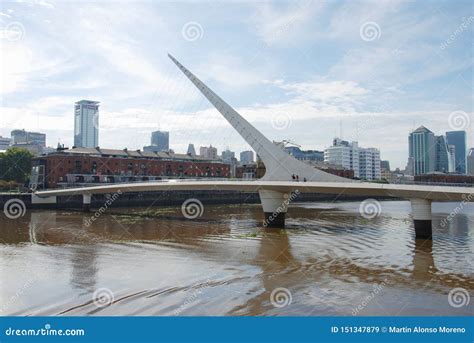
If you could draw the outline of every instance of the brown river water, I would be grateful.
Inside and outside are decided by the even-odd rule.
[[[145,209],[135,208],[109,209],[88,226],[91,213],[62,210],[29,210],[19,219],[0,218],[0,315],[106,315],[149,316],[202,315],[206,316],[275,315],[319,316],[334,315],[474,315],[474,265],[474,205],[467,205],[445,225],[440,224],[459,204],[449,203],[433,204],[433,241],[415,240],[409,202],[403,201],[381,201],[381,214],[372,219],[365,219],[359,213],[359,202],[315,203],[296,203],[291,205],[287,218],[287,227],[283,230],[263,228],[261,205],[205,205],[203,215],[194,220],[184,219],[179,207]],[[461,293],[453,305],[449,293],[460,289]]]

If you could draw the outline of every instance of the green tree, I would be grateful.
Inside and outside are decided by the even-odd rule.
[[[33,155],[28,151],[24,149],[13,148],[8,150],[4,153],[0,154],[0,179],[8,181],[15,181],[19,183],[25,183],[28,179],[31,172]]]

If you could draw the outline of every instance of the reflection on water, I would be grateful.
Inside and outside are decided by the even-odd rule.
[[[439,224],[457,204],[434,204],[434,241],[415,240],[408,202],[388,201],[382,203],[382,214],[370,221],[359,215],[357,202],[294,204],[290,210],[286,230],[264,229],[260,225],[263,216],[258,205],[206,206],[204,215],[197,220],[184,220],[178,208],[154,209],[143,215],[144,209],[112,209],[88,227],[86,223],[91,214],[68,211],[29,211],[16,221],[0,217],[0,272],[2,281],[0,291],[1,314],[26,315],[360,315],[473,315],[472,304],[456,308],[449,305],[448,292],[455,287],[460,287],[472,293],[474,289],[473,256],[474,206],[467,207],[444,227]],[[105,307],[93,302],[94,292],[105,289],[112,295]],[[286,289],[286,306],[278,307],[270,296],[275,289]]]

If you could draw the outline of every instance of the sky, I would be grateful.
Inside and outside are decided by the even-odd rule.
[[[227,147],[238,152],[250,148],[167,57],[169,52],[271,140],[290,140],[305,149],[322,150],[330,145],[335,136],[358,141],[360,146],[380,148],[382,159],[389,159],[392,168],[405,166],[408,155],[408,133],[422,124],[438,135],[451,130],[467,130],[468,146],[474,147],[473,131],[474,127],[473,105],[474,9],[472,1],[220,1],[68,1],[36,0],[0,1],[0,44],[1,74],[0,135],[9,137],[12,129],[23,129],[47,133],[47,145],[55,147],[59,142],[72,147],[74,125],[73,114],[74,102],[84,99],[100,101],[99,144],[102,148],[139,149],[150,143],[151,131],[170,130],[170,147],[177,152],[185,152],[190,142],[197,147],[211,144],[221,151]]]

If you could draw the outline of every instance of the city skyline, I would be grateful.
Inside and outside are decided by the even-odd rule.
[[[261,131],[276,141],[291,139],[306,149],[325,149],[335,136],[380,149],[382,159],[390,160],[393,168],[404,168],[408,155],[405,145],[401,149],[400,140],[406,141],[406,134],[420,125],[426,125],[436,132],[465,129],[469,148],[473,146],[472,119],[472,86],[469,82],[472,71],[472,50],[466,48],[472,35],[474,18],[469,16],[469,2],[460,2],[448,7],[446,2],[424,4],[390,3],[356,3],[338,4],[305,2],[281,4],[233,4],[225,7],[183,3],[174,5],[142,3],[119,6],[108,4],[76,4],[39,2],[7,3],[1,17],[3,26],[18,22],[15,32],[3,31],[5,46],[4,57],[10,68],[3,71],[1,135],[5,136],[14,128],[46,132],[49,146],[55,146],[59,141],[68,146],[73,146],[73,103],[81,99],[94,99],[101,102],[100,145],[104,147],[138,149],[149,144],[149,133],[154,130],[173,131],[169,146],[184,152],[191,141],[197,147],[212,144],[221,148],[229,146],[235,151],[248,150],[248,146],[217,113],[168,63],[165,52],[171,51],[181,58]],[[468,120],[461,127],[454,127],[453,112]],[[364,35],[365,23],[374,23],[375,37]],[[74,12],[78,22],[64,22],[61,18],[70,16]],[[80,54],[78,46],[88,45],[88,54]],[[133,25],[138,19],[147,30]],[[27,15],[33,6],[37,16]],[[46,37],[50,45],[41,44]]]
[[[404,169],[398,167],[392,170],[385,168],[388,172],[395,172],[399,171],[411,176],[436,172],[472,175],[473,168],[468,166],[468,155],[473,148],[466,149],[466,131],[446,131],[444,135],[436,135],[423,125],[415,130],[409,132],[408,157],[406,165]],[[299,160],[310,161],[319,161],[336,166],[353,171],[355,177],[359,177],[359,166],[358,162],[353,165],[348,156],[343,157],[339,152],[331,158],[326,155],[340,145],[352,148],[353,143],[358,154],[365,161],[361,179],[372,179],[376,180],[381,178],[382,162],[390,162],[380,158],[380,149],[375,147],[359,148],[357,141],[346,141],[336,136],[333,140],[333,144],[321,150],[308,149],[304,150],[297,143],[287,140],[272,143],[282,147],[289,154]],[[36,155],[47,154],[57,150],[51,147],[46,147],[46,134],[37,132],[29,132],[22,129],[16,129],[11,132],[12,138],[0,136],[2,146],[4,151],[10,147],[20,147],[15,141],[14,134],[23,132],[23,135],[41,136],[42,143],[38,145],[37,142],[32,141],[32,146],[28,149]],[[210,145],[200,147],[199,155],[196,154],[193,143],[189,143],[185,154],[203,157],[209,160],[219,160],[233,164],[232,160],[235,156],[235,151],[230,150],[228,146],[219,155],[219,149]],[[151,131],[151,145],[145,146],[141,149],[136,149],[137,152],[162,152],[174,154],[182,154],[182,151],[176,151],[169,146],[169,131]],[[412,156],[414,143],[412,136],[421,131],[428,133],[432,136],[430,141],[425,142],[415,158]],[[105,149],[123,151],[129,151],[127,147],[121,148],[92,145],[88,147],[98,150]],[[91,118],[96,138],[99,130],[98,111]],[[240,152],[240,159],[234,160],[244,164],[249,161],[241,157],[249,152],[252,157],[255,152],[251,149],[250,151],[246,150]],[[82,100],[76,103],[75,119],[77,116],[77,104],[83,102],[90,103],[96,106],[99,102]],[[72,148],[81,148],[81,146],[66,147],[58,144],[57,151]],[[365,168],[370,170],[369,175],[365,175]],[[367,153],[371,157],[366,161]],[[422,167],[418,163],[427,164]],[[24,138],[24,143],[29,143]],[[346,155],[350,152],[346,151]]]

